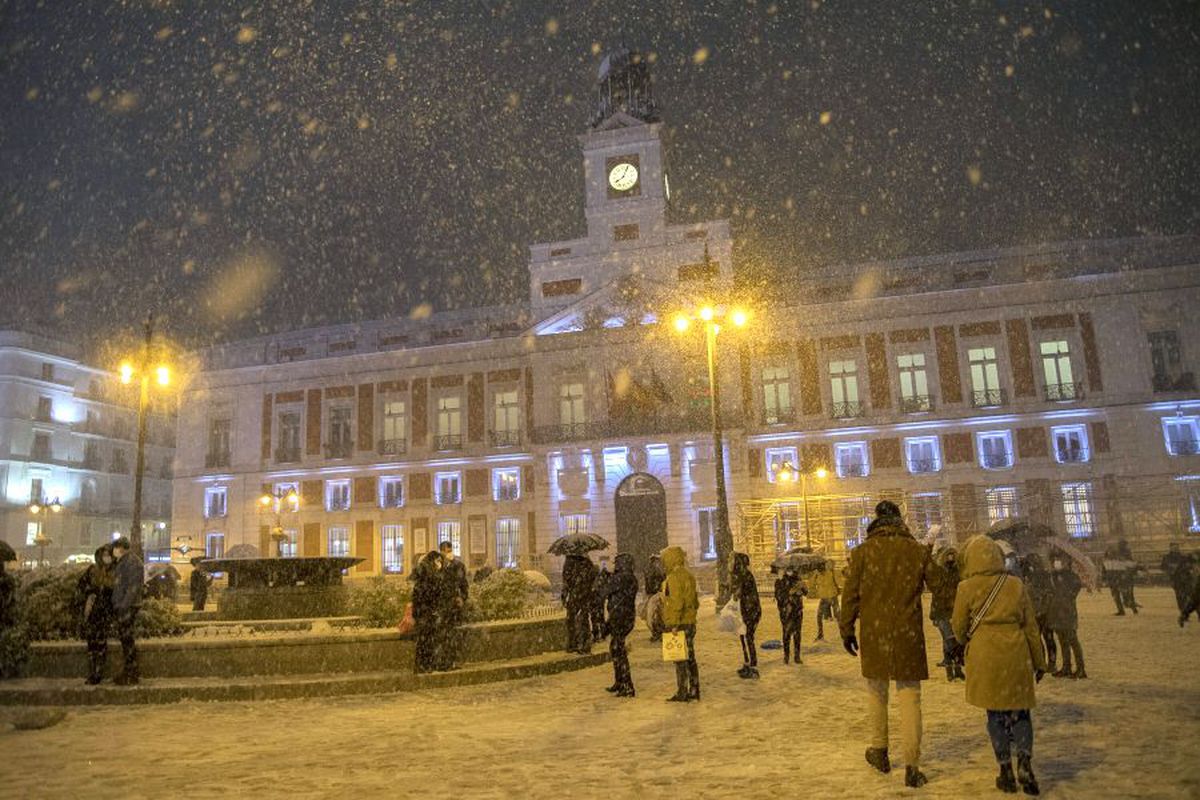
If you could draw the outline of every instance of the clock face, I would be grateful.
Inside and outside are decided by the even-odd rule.
[[[609,183],[612,188],[617,191],[626,191],[630,189],[637,183],[638,177],[638,170],[632,163],[621,163],[614,166],[609,173]]]

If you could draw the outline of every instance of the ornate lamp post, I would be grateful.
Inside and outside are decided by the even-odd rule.
[[[721,607],[730,594],[730,565],[733,548],[733,540],[729,520],[729,513],[725,477],[725,464],[720,400],[717,344],[717,336],[726,322],[736,328],[744,327],[748,321],[748,313],[742,309],[706,304],[691,312],[680,313],[675,316],[674,325],[677,332],[684,335],[695,322],[703,325],[705,336],[710,398],[711,422],[714,451],[714,464],[717,500],[717,530],[714,537],[717,555],[718,585],[717,606]]]
[[[275,545],[277,557],[283,557],[282,548],[283,542],[288,539],[282,525],[282,514],[285,510],[294,513],[298,512],[300,497],[295,487],[287,490],[279,490],[274,493],[265,493],[259,497],[259,505],[264,511],[273,509],[274,521],[270,535]]]
[[[43,519],[51,515],[56,515],[62,512],[63,506],[57,496],[52,500],[48,501],[44,498],[31,502],[27,509],[36,518],[37,530],[32,543],[39,548],[39,557],[38,566],[46,565],[45,556],[45,548],[54,543],[45,529]]]
[[[776,480],[791,482],[799,481],[801,485],[801,491],[804,527],[806,538],[806,546],[810,551],[812,547],[808,508],[808,482],[809,474],[797,468],[789,462],[784,462],[775,468]],[[827,477],[828,473],[824,467],[819,467],[810,474],[820,481]]]

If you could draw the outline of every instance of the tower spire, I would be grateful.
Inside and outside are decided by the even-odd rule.
[[[594,130],[615,113],[622,112],[645,122],[659,122],[657,105],[654,100],[648,64],[640,52],[621,48],[604,55],[599,68],[597,83],[597,106],[590,125]]]

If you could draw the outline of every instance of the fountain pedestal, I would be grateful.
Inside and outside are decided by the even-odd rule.
[[[364,559],[348,557],[308,557],[304,558],[231,558],[207,559],[200,562],[199,567],[208,573],[225,573],[228,577],[228,587],[218,595],[217,612],[220,619],[287,619],[341,616],[345,614],[348,592],[342,581],[342,572]]]

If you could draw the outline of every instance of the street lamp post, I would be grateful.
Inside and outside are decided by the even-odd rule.
[[[808,507],[808,473],[798,469],[789,462],[784,462],[776,468],[776,478],[785,481],[800,481],[801,487],[802,510],[806,540],[806,547],[811,551],[812,546],[809,514]],[[828,475],[824,467],[818,467],[813,473],[814,478],[823,479]]]
[[[282,525],[282,514],[285,503],[289,512],[296,513],[299,508],[299,496],[295,488],[290,488],[286,491],[280,490],[273,493],[264,493],[259,499],[260,506],[265,510],[269,508],[274,510],[274,524],[271,529],[271,539],[276,545],[276,557],[283,557],[282,544],[287,538]]]
[[[39,548],[39,555],[38,566],[46,565],[45,554],[45,548],[54,542],[45,529],[43,519],[52,514],[58,515],[63,510],[63,506],[57,497],[49,501],[44,498],[31,502],[28,508],[29,512],[36,518],[37,529],[32,543]]]
[[[144,338],[143,345],[136,364],[127,360],[120,365],[120,376],[122,383],[129,385],[136,376],[139,382],[138,424],[131,533],[132,551],[141,558],[143,552],[142,527],[141,520],[143,485],[143,474],[145,470],[145,446],[148,428],[148,412],[150,389],[154,323],[153,315],[149,315],[144,325]],[[154,367],[154,379],[161,387],[170,384],[170,368],[160,364]]]
[[[682,313],[675,316],[675,329],[681,333],[686,332],[695,318],[704,324],[710,400],[711,423],[714,452],[714,465],[717,502],[717,529],[714,536],[717,555],[718,588],[717,607],[721,607],[730,595],[730,564],[733,548],[733,538],[730,524],[725,474],[725,463],[723,443],[723,427],[721,415],[717,344],[717,336],[720,331],[722,322],[726,319],[735,327],[744,327],[748,318],[744,310],[704,305],[694,315]]]

